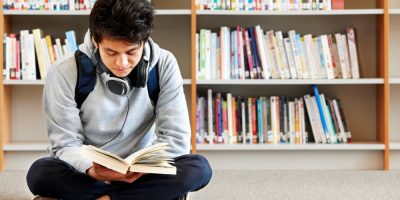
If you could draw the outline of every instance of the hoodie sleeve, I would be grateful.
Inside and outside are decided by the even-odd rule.
[[[43,98],[45,118],[47,127],[48,135],[50,142],[50,153],[55,157],[67,162],[79,171],[85,173],[87,169],[92,166],[92,162],[88,159],[84,157],[79,153],[79,149],[83,142],[84,138],[82,125],[79,114],[79,110],[76,106],[76,103],[74,98],[74,94],[76,79],[68,79],[66,75],[61,72],[61,69],[67,69],[65,68],[61,68],[63,64],[75,65],[73,61],[60,63],[61,65],[52,67],[47,75],[44,88],[44,98]],[[76,76],[76,71],[70,76],[71,78],[75,72],[75,78]]]
[[[171,147],[169,151],[174,157],[189,153],[191,132],[187,106],[183,88],[183,81],[176,58],[170,52],[164,51],[165,57],[161,57],[159,63],[160,78],[159,82],[160,86],[160,91],[156,108],[156,123],[157,127],[156,132],[157,138],[155,143],[165,142],[169,143]]]

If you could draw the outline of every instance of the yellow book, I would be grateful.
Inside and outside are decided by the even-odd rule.
[[[41,40],[43,33],[44,32],[40,29],[33,29],[32,32],[34,37],[34,41],[36,53],[40,75],[41,79],[45,79],[47,72],[46,66],[42,49],[41,44]]]
[[[55,55],[53,46],[51,37],[52,36],[48,35],[46,37],[45,35],[46,42],[48,49],[51,63],[52,65],[55,61]]]

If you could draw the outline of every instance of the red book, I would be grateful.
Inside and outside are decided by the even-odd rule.
[[[343,9],[344,9],[344,0],[331,0],[332,9],[334,10]]]

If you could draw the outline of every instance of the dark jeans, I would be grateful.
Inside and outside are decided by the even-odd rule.
[[[88,199],[92,200],[107,194],[114,200],[121,200],[126,199],[133,200],[150,200],[154,199],[161,200],[167,200],[176,199],[189,192],[198,190],[206,186],[209,182],[212,175],[212,171],[208,162],[203,156],[196,154],[178,156],[175,160],[175,165],[177,168],[177,175],[146,174],[132,183],[114,182],[110,184],[96,180],[87,175],[76,170],[66,162],[55,158],[42,158],[34,162],[30,168],[27,175],[27,182],[29,188],[33,194],[46,197],[57,198],[65,200],[84,200]]]

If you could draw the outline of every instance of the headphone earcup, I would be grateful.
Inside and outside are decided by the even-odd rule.
[[[132,74],[134,80],[130,80],[134,83],[132,85],[135,87],[145,87],[147,78],[147,61],[146,61],[143,59],[142,58],[134,69]]]

